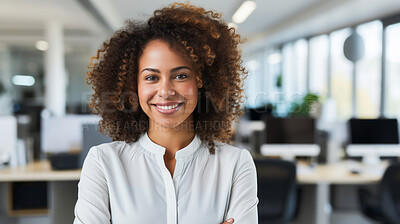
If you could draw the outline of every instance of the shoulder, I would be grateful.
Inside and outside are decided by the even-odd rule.
[[[256,176],[256,169],[254,161],[252,156],[249,151],[249,150],[241,148],[236,147],[228,144],[217,142],[215,149],[215,157],[220,163],[222,168],[224,166],[224,176],[227,172],[227,170],[231,170],[233,177],[233,181],[235,182],[240,179],[244,176]]]
[[[247,149],[239,148],[235,146],[224,143],[218,142],[216,142],[215,152],[216,156],[220,157],[221,159],[226,160],[232,162],[243,163],[241,162],[248,163],[253,163],[253,159],[250,153]]]
[[[120,169],[117,168],[125,167],[130,161],[135,153],[142,151],[137,143],[127,143],[123,141],[113,141],[115,142],[101,144],[96,146],[93,146],[86,157],[84,163],[83,168],[87,171],[95,169],[107,176],[112,175]]]
[[[126,151],[131,151],[138,148],[139,147],[137,142],[129,143],[127,143],[123,141],[115,141],[113,142],[100,144],[91,148],[88,155],[91,155],[97,157],[97,159],[101,160],[105,159],[109,159],[116,156],[118,157],[122,154],[128,152]]]

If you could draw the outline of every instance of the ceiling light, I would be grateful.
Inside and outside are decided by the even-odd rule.
[[[27,75],[15,75],[14,77],[13,75],[12,82],[13,84],[19,86],[33,86],[35,83],[35,78],[33,76]]]
[[[38,50],[42,51],[46,51],[47,50],[49,46],[48,42],[44,41],[37,41],[35,44],[35,46]]]
[[[243,3],[234,14],[232,17],[232,19],[235,23],[239,24],[245,21],[250,14],[255,10],[256,6],[256,2],[248,0],[246,1],[243,2]]]

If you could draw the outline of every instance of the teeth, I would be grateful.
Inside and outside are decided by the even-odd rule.
[[[176,105],[168,106],[162,106],[156,105],[157,107],[164,110],[168,110],[173,109],[177,107],[178,107],[179,104],[174,104]]]

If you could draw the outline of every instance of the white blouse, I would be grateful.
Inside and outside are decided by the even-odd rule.
[[[257,191],[256,169],[252,158],[248,150],[238,148],[222,143],[217,143],[215,154],[210,154],[208,148],[201,141],[197,135],[188,146],[176,152],[176,166],[172,177],[165,165],[163,158],[165,148],[156,144],[149,139],[148,135],[144,134],[137,142],[128,144],[121,141],[104,144],[91,148],[84,163],[80,180],[78,198],[75,208],[75,217],[74,224],[101,224],[105,223],[126,224],[219,224],[231,217],[235,220],[234,224],[258,224],[257,207],[258,202]]]

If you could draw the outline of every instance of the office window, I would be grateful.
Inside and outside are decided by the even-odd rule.
[[[275,100],[274,93],[279,92],[281,87],[278,84],[278,80],[281,75],[282,69],[282,58],[281,51],[277,49],[271,49],[266,52],[266,55],[264,59],[265,70],[265,74],[264,75],[266,78],[265,82],[267,85],[267,90],[270,102],[271,101]]]
[[[364,55],[362,59],[357,62],[356,81],[356,117],[363,118],[375,118],[379,116],[380,100],[381,74],[381,65],[382,43],[382,23],[379,21],[375,21],[357,26],[356,31],[362,36],[364,43]]]
[[[353,66],[351,62],[345,58],[343,51],[343,45],[345,40],[351,33],[351,29],[347,28],[345,29],[339,30],[331,33],[330,37],[331,39],[331,74],[332,76],[331,81],[332,97],[335,99],[337,107],[337,118],[340,120],[345,120],[349,119],[352,115],[352,76]]]
[[[283,58],[283,77],[282,81],[285,100],[284,109],[282,105],[282,113],[287,113],[290,109],[293,103],[298,101],[302,99],[307,92],[307,61],[308,47],[306,39],[301,39],[293,43],[285,44],[282,50]]]
[[[326,98],[328,94],[328,69],[329,37],[326,35],[322,35],[310,39],[309,43],[310,45],[310,92],[315,93],[319,95],[323,98]]]
[[[264,85],[264,75],[262,63],[262,55],[260,52],[249,57],[245,64],[245,66],[248,72],[248,76],[245,82],[244,87],[246,100],[245,101],[245,107],[253,108],[261,106],[265,103],[266,99],[264,98],[265,94],[264,93],[265,89]]]
[[[283,110],[280,112],[287,112],[290,106],[291,101],[295,100],[298,93],[296,91],[296,84],[297,80],[296,69],[296,65],[295,60],[296,60],[293,43],[288,43],[283,46],[282,51],[283,58],[282,75],[282,84],[285,101],[285,108],[280,108]]]
[[[384,115],[387,117],[391,117],[398,118],[400,114],[400,58],[399,54],[400,50],[400,23],[389,25],[386,30],[386,82],[384,83],[385,95],[385,102]]]
[[[294,86],[295,87],[294,92],[299,95],[304,96],[307,92],[307,79],[308,49],[308,44],[306,40],[304,39],[300,39],[294,43],[294,59],[295,73],[296,79],[292,81],[295,81]]]
[[[262,83],[263,88],[263,92],[261,97],[264,104],[266,104],[270,102],[270,97],[269,95],[271,82],[269,78],[270,74],[269,73],[269,64],[267,63],[267,59],[270,51],[268,48],[261,53],[260,61],[262,68],[262,75],[263,79],[259,81]]]
[[[281,108],[285,101],[282,91],[282,50],[275,48],[267,51],[264,63],[265,63],[266,67],[267,86],[267,92],[268,102],[276,106],[277,110]]]

